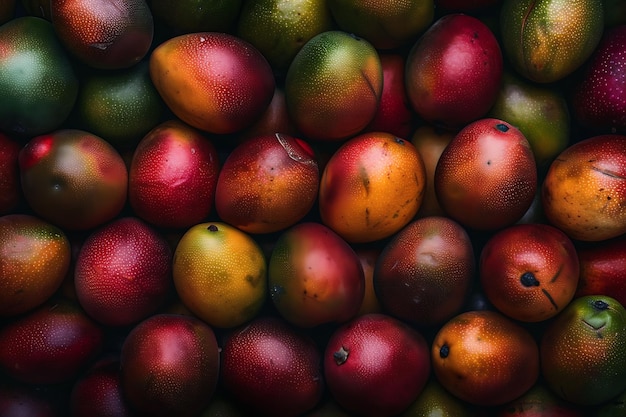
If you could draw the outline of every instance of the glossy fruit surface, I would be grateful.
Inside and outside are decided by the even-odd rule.
[[[577,250],[580,267],[580,276],[576,296],[591,295],[606,295],[616,299],[621,305],[626,305],[626,235],[607,240],[591,245],[581,245]]]
[[[170,314],[156,314],[141,322],[133,328],[123,342],[120,355],[120,373],[121,385],[124,397],[135,411],[153,416],[195,416],[207,406],[215,390],[218,378],[220,361],[217,341],[212,328],[202,321],[194,317]]]
[[[238,134],[239,142],[258,136],[269,134],[274,134],[279,133],[297,137],[301,136],[290,117],[287,109],[284,88],[282,85],[277,85],[275,89],[274,94],[270,103],[261,116],[251,125]]]
[[[3,51],[0,63],[0,90],[3,98],[0,102],[0,130],[10,134],[29,137],[42,134],[58,128],[70,115],[78,94],[79,82],[66,50],[61,45],[50,22],[44,19],[30,16],[24,16],[11,20],[0,27],[0,46]]]
[[[230,225],[220,222],[208,222],[195,225],[186,231],[177,244],[174,254],[172,274],[176,291],[182,301],[193,313],[212,326],[221,327],[235,327],[251,319],[259,312],[265,301],[267,294],[267,266],[264,254],[258,244],[246,233]]]
[[[432,343],[431,352],[434,373],[442,385],[454,395],[463,400],[476,405],[500,405],[517,398],[533,386],[537,380],[540,372],[539,351],[536,341],[528,330],[500,313],[493,311],[486,310],[464,312],[452,318],[439,329]]]
[[[130,67],[138,62],[148,54],[153,39],[154,29],[154,23],[151,11],[145,0],[60,0],[50,3],[50,19],[57,35],[66,49],[83,62],[92,67],[103,69],[117,69]]]
[[[96,361],[85,373],[80,376],[72,386],[69,402],[72,417],[104,417],[108,416],[131,417],[133,413],[122,391],[120,377],[120,365],[118,356],[109,356]]]
[[[335,0],[327,4],[335,20],[340,28],[345,31],[367,39],[374,47],[380,50],[391,49],[405,46],[421,34],[432,23],[435,12],[435,6],[433,0],[410,2],[395,0],[386,0],[374,2],[367,2],[351,0]]]
[[[318,196],[320,172],[316,158],[310,145],[300,139],[281,133],[275,133],[258,136],[245,141],[232,151],[222,165],[216,185],[215,207],[218,216],[226,222],[248,233],[270,233],[285,229],[299,221],[310,212]],[[249,187],[241,186],[248,183]]]
[[[281,316],[291,323],[303,327],[314,327],[322,324],[346,322],[356,315],[361,305],[365,290],[364,273],[358,256],[349,244],[329,228],[319,223],[311,222],[301,222],[282,232],[272,249],[268,270],[268,284],[272,302]]]
[[[438,201],[446,214],[468,228],[480,230],[495,230],[511,225],[520,219],[530,206],[537,190],[537,172],[535,160],[528,141],[518,129],[505,121],[491,118],[484,118],[468,124],[456,135],[442,153],[437,164],[434,181]]]
[[[128,192],[128,201],[137,216],[156,226],[171,229],[184,229],[206,220],[214,208],[215,189],[220,169],[219,155],[211,139],[198,130],[176,119],[171,119],[162,122],[147,133],[139,142],[134,150],[129,167]]]
[[[68,300],[58,299],[49,301],[30,312],[3,326],[0,330],[0,369],[11,378],[29,384],[56,384],[74,380],[100,353],[104,346],[104,333],[103,328],[89,318],[77,304]]]
[[[514,54],[544,52],[543,44],[524,45],[520,32],[513,51],[503,48],[513,26],[503,23],[508,5],[524,4],[526,30],[535,22],[534,12],[546,13],[532,36],[555,46],[544,49],[556,65],[573,65],[592,28],[587,20],[603,19],[602,36],[620,32],[625,23],[625,0],[230,0],[0,0],[0,33],[12,32],[11,40],[0,36],[0,123],[5,108],[8,127],[0,126],[0,216],[33,216],[67,236],[70,261],[58,287],[38,306],[0,318],[0,332],[62,297],[73,302],[103,333],[99,350],[65,380],[57,381],[85,352],[55,350],[53,372],[42,365],[40,350],[53,339],[73,346],[63,326],[32,327],[24,333],[36,342],[21,343],[22,337],[0,339],[0,349],[12,348],[11,365],[0,369],[0,417],[96,417],[99,413],[207,417],[272,416],[341,417],[362,415],[488,417],[572,414],[576,417],[624,416],[622,392],[599,403],[576,404],[548,386],[539,356],[539,374],[521,327],[537,344],[571,302],[571,265],[578,258],[579,275],[574,297],[591,296],[626,299],[624,227],[619,147],[605,147],[581,156],[556,181],[549,172],[561,155],[595,135],[626,135],[617,122],[624,93],[619,83],[622,43],[614,41],[605,56],[602,38],[582,64],[557,81],[534,81],[516,68]],[[327,383],[321,360],[333,333],[347,323],[372,314],[384,315],[422,334],[428,348],[449,321],[466,312],[495,314],[518,326],[504,330],[458,330],[450,348],[472,341],[473,353],[446,354],[459,360],[438,376],[433,369],[442,353],[427,355],[432,367],[420,392],[399,383],[411,372],[409,342],[387,351],[389,345],[369,342],[377,332],[365,329],[358,336],[373,353],[339,390],[355,392],[355,408],[382,397],[389,407],[370,407],[362,413],[341,405]],[[120,352],[138,324],[162,314],[194,319],[214,331],[219,369],[228,337],[253,327],[256,319],[277,319],[289,330],[262,340],[236,344],[233,360],[244,389],[227,390],[225,373],[216,372],[214,390],[199,391],[197,357],[177,344],[186,337],[156,332],[129,363],[145,367],[137,382],[121,383]],[[146,54],[125,68],[96,68],[62,41],[51,18],[51,7],[83,6],[61,29],[95,39],[104,32],[125,36],[121,21],[133,21],[132,13],[120,17],[124,7],[142,3],[152,14],[154,31]],[[46,285],[59,271],[47,261],[57,246],[32,252],[0,236],[0,286],[19,268],[34,286]],[[546,183],[562,194],[555,218],[588,219],[597,232],[610,226],[615,234],[592,240],[575,238],[548,215],[549,195],[543,192]],[[560,378],[576,381],[585,395],[605,384],[581,369],[592,355],[582,350],[592,345],[569,336],[568,347],[580,349],[562,361],[576,376],[558,372]],[[458,147],[454,138],[484,118],[508,127],[505,133],[492,126],[491,139],[522,136],[528,141],[482,141]],[[520,232],[522,225],[562,231],[575,247],[561,254],[552,238]],[[99,138],[103,149],[72,142],[60,147],[56,136],[78,131]],[[0,310],[11,306],[27,288],[0,288]],[[54,382],[23,382],[12,373],[19,358],[19,368]],[[625,367],[598,353],[604,378]],[[111,60],[123,60],[145,40],[145,31]],[[331,33],[299,65],[294,66],[315,37]],[[595,125],[577,111],[603,107]],[[175,359],[175,369],[149,374],[144,369],[164,364]],[[100,27],[87,19],[96,15],[119,16]],[[447,387],[465,381],[469,395],[460,397]],[[283,343],[294,332],[307,341],[288,348]],[[378,139],[362,143],[347,155],[344,147],[365,136]],[[422,19],[413,12],[432,9],[431,19],[415,32]],[[420,84],[426,94],[411,101],[408,88]],[[445,164],[450,177],[437,187],[437,170]],[[301,165],[311,168],[315,162],[317,176],[294,174]],[[61,97],[73,77],[78,97]],[[205,125],[201,129],[183,118],[195,115]],[[116,159],[115,168],[100,170],[97,165]],[[104,43],[92,43],[93,54],[103,53]],[[64,61],[72,71],[65,79],[59,63]],[[611,170],[588,161],[613,161]],[[379,382],[361,390],[374,372]],[[577,12],[593,10],[595,15],[581,20]],[[432,120],[417,107],[439,112]],[[153,397],[143,389],[158,381]],[[120,227],[128,218],[143,226]],[[584,163],[597,181],[586,180]],[[480,266],[481,254],[489,251],[489,261]],[[497,244],[500,232],[514,235]],[[220,176],[229,183],[217,193]],[[594,71],[594,57],[606,56]],[[596,82],[582,89],[584,80],[593,77]],[[166,281],[159,266],[171,268]],[[498,164],[494,177],[482,175]],[[386,285],[375,286],[375,272]],[[492,274],[481,283],[479,272]],[[35,240],[43,231],[21,240]]]
[[[149,76],[147,63],[143,63],[114,73],[91,72],[82,79],[81,86],[76,105],[85,129],[105,139],[119,148],[125,149],[132,148],[149,131],[158,124],[164,111],[165,107]]]
[[[411,48],[406,60],[406,88],[411,105],[417,114],[429,123],[457,128],[486,115],[496,98],[500,84],[503,68],[503,59],[499,44],[493,32],[481,20],[469,15],[457,13],[443,16],[433,23]]]
[[[285,97],[290,116],[299,130],[309,139],[332,141],[340,141],[357,134],[372,120],[378,107],[383,86],[382,66],[376,49],[366,40],[342,31],[330,30],[318,34],[304,44],[289,66],[285,80]]]
[[[570,146],[560,153],[550,166],[542,185],[542,199],[544,212],[551,224],[561,229],[573,239],[584,241],[599,241],[616,237],[626,232],[626,213],[624,202],[626,198],[626,137],[622,135],[600,135],[587,138]]]
[[[347,410],[362,416],[394,416],[409,406],[422,391],[430,374],[430,362],[428,346],[423,336],[404,322],[383,314],[368,314],[358,317],[336,329],[327,343],[323,362],[325,375],[329,390],[338,403]]]
[[[311,409],[320,401],[325,385],[321,364],[321,354],[312,339],[307,334],[296,329],[280,318],[260,316],[247,325],[233,330],[227,335],[222,347],[222,362],[221,375],[224,388],[248,409],[265,416],[298,416]]]
[[[502,29],[502,42],[503,48],[515,70],[530,80],[541,83],[548,83],[560,80],[580,67],[591,54],[597,45],[603,32],[604,18],[602,3],[594,0],[505,0],[500,11],[500,25]]]
[[[545,378],[549,387],[560,397],[575,404],[586,405],[599,404],[616,396],[626,389],[626,342],[623,337],[626,327],[626,311],[622,305],[613,298],[600,295],[578,297],[553,321],[543,334],[540,344],[540,349],[542,364],[542,374]]]
[[[567,100],[564,94],[557,89],[532,83],[512,72],[504,72],[503,83],[497,98],[488,115],[492,117],[504,120],[518,128],[529,142],[538,166],[542,167],[547,164],[569,145],[571,133],[571,118]]]
[[[172,285],[172,251],[164,236],[155,229],[136,217],[125,217],[112,221],[96,230],[88,236],[81,246],[74,269],[74,284],[78,300],[87,313],[98,322],[110,326],[121,326],[134,324],[154,313],[163,305]]]
[[[563,310],[574,297],[577,287],[580,270],[576,248],[567,235],[555,227],[548,225],[531,223],[511,226],[494,234],[483,247],[479,262],[479,272],[481,284],[485,294],[496,308],[515,320],[531,322],[543,321],[553,317]]]
[[[573,109],[575,115],[581,124],[588,127],[605,129],[606,133],[611,133],[611,130],[622,132],[626,131],[626,99],[622,93],[626,90],[626,25],[621,25],[606,31],[590,59],[581,81],[574,89],[572,101]]]
[[[465,302],[471,288],[475,274],[475,263],[472,243],[465,229],[454,221],[446,217],[432,216],[414,220],[396,234],[384,247],[377,260],[374,272],[374,286],[377,297],[385,311],[407,322],[423,326],[441,324],[459,312]]]
[[[327,163],[321,177],[319,193],[319,209],[322,221],[324,223],[349,242],[371,242],[388,237],[399,230],[413,218],[419,209],[425,190],[425,169],[419,153],[409,141],[384,132],[371,132],[358,135],[348,140],[335,152]]]
[[[389,52],[387,53],[379,53],[383,75],[383,87],[377,111],[374,117],[365,129],[365,131],[374,132],[387,132],[404,139],[410,139],[416,124],[416,117],[410,105],[405,87],[405,59],[404,55],[397,53]]]
[[[275,81],[271,67],[263,55],[249,43],[228,33],[212,32],[199,32],[180,35],[169,39],[158,45],[151,54],[149,61],[151,79],[164,101],[174,114],[189,125],[211,133],[225,134],[242,130],[254,122],[264,111],[272,99],[275,87]]]
[[[310,39],[319,34],[333,28],[333,20],[327,2],[320,0],[261,0],[252,2],[243,2],[242,8],[238,18],[236,32],[239,37],[251,43],[265,56],[277,75],[284,76],[289,66],[298,52]]]
[[[25,198],[30,205],[40,216],[61,227],[73,230],[86,230],[105,223],[120,213],[126,201],[128,181],[128,174],[126,166],[121,156],[113,146],[99,137],[88,132],[75,129],[65,129],[32,138],[22,149],[18,158],[21,177],[21,183]]]
[[[16,316],[38,307],[50,298],[60,287],[70,267],[71,257],[70,241],[63,230],[35,216],[24,214],[9,214],[0,217],[0,317]]]

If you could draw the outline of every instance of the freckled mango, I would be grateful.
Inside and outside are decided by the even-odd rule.
[[[271,102],[275,88],[275,79],[270,65],[260,52],[246,41],[229,34],[214,32],[197,32],[178,36],[167,40],[155,49],[150,58],[150,76],[157,90],[170,110],[183,121],[192,126],[207,132],[219,134],[233,133],[249,126],[261,116]]]
[[[572,73],[589,57],[599,42],[604,26],[603,1],[593,0],[505,0],[502,5],[500,16],[503,50],[515,69],[523,76],[535,82],[546,83],[557,81]]]
[[[267,293],[267,284],[266,280],[267,268],[266,260],[260,246],[245,232],[221,222],[199,223],[190,228],[182,237],[176,247],[173,262],[173,279],[177,293],[184,305],[205,322],[215,327],[230,328],[243,324],[258,314],[264,303]]]
[[[322,221],[349,242],[370,242],[388,237],[402,228],[415,216],[421,205],[425,193],[426,183],[425,167],[421,156],[412,143],[388,133],[372,132],[357,136],[349,140],[335,152],[328,162],[322,175],[319,194],[319,205]]]

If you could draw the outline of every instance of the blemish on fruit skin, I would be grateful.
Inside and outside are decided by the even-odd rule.
[[[520,281],[522,285],[526,287],[539,286],[540,284],[533,273],[529,271],[524,273],[520,276]]]
[[[333,353],[333,358],[336,364],[340,365],[344,364],[347,360],[349,355],[349,350],[347,350],[344,346],[340,346],[342,347],[337,351]]]
[[[369,174],[368,176],[367,168],[363,166],[359,166],[359,174],[361,181],[362,184],[365,190],[366,195],[368,195],[370,190],[370,186],[369,188],[370,183]]]
[[[595,300],[592,304],[594,308],[595,309],[601,311],[605,310],[609,308],[609,304],[602,300]]]
[[[219,230],[217,226],[218,225],[212,224],[207,227],[207,230],[213,232],[217,232]]]
[[[543,294],[546,296],[555,309],[556,310],[560,309],[559,308],[557,304],[553,298],[550,294],[546,289],[542,289]]]
[[[502,132],[506,132],[510,129],[509,128],[506,124],[500,123],[495,126],[496,129]]]
[[[439,351],[439,353],[440,357],[445,359],[446,358],[449,356],[450,350],[449,346],[447,344],[443,344]]]

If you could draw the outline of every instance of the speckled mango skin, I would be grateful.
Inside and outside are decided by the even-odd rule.
[[[215,206],[218,216],[226,222],[249,233],[270,233],[285,229],[302,219],[312,209],[318,194],[320,176],[317,160],[308,144],[289,135],[277,133],[257,136],[242,143],[229,154],[220,171],[216,186]]]
[[[616,396],[626,389],[626,345],[623,337],[626,330],[626,309],[616,300],[608,296],[590,295],[574,299],[566,308],[545,330],[539,344],[541,361],[541,371],[549,387],[562,398],[574,404],[585,405],[593,405],[602,403]]]
[[[550,166],[542,186],[542,198],[544,212],[550,223],[561,229],[573,239],[585,241],[599,241],[616,237],[626,232],[626,135],[609,135],[591,137],[570,146],[557,156]]]
[[[270,257],[268,271],[268,280],[271,299],[280,314],[288,321],[298,326],[310,328],[323,324],[346,322],[357,314],[365,294],[365,277],[359,258],[350,245],[330,229],[320,223],[304,222],[293,226],[282,233],[274,246]]]
[[[124,160],[115,148],[103,139],[86,131],[75,129],[63,129],[31,139],[22,149],[18,157],[22,187],[26,201],[37,214],[56,225],[68,230],[87,230],[98,226],[111,219],[121,212],[127,200],[128,173]]]
[[[259,51],[247,42],[230,34],[213,32],[200,32],[182,35],[169,39],[155,48],[150,57],[149,68],[151,78],[157,90],[171,111],[182,120],[192,126],[204,131],[219,134],[233,133],[242,130],[250,125],[260,117],[271,102],[275,88],[275,81],[272,69],[267,61]]]
[[[518,128],[524,135],[532,148],[538,167],[543,168],[548,166],[555,156],[566,148],[570,141],[571,119],[567,101],[564,94],[557,89],[544,85],[532,83],[510,71],[504,73],[501,90],[488,116],[505,120]]]
[[[305,44],[294,58],[287,72],[285,80],[285,97],[289,114],[296,126],[306,138],[325,141],[340,141],[357,134],[371,122],[375,115],[381,98],[383,86],[383,71],[378,53],[370,43],[363,39],[342,31],[326,31],[315,36]]]
[[[11,135],[30,137],[48,132],[60,126],[70,114],[78,94],[78,80],[66,52],[61,45],[50,23],[44,19],[30,16],[25,16],[9,21],[0,27],[0,89],[2,96],[0,103],[0,129]]]
[[[603,133],[626,133],[626,24],[606,30],[601,40],[587,64],[581,79],[574,87],[572,97],[572,105],[574,116],[579,123]]]
[[[479,263],[479,277],[483,291],[494,307],[509,317],[522,322],[537,322],[549,319],[558,314],[573,298],[578,284],[580,268],[575,246],[565,233],[551,225],[531,223],[513,225],[496,233],[486,242],[481,251]],[[531,275],[536,280],[534,284],[523,283],[521,277]]]
[[[35,216],[22,214],[10,214],[0,217],[0,286],[0,317],[14,316],[28,311],[44,303],[59,288],[69,269],[71,253],[70,243],[65,233],[59,228]]]
[[[378,49],[390,49],[402,47],[414,39],[431,24],[435,14],[435,2],[431,0],[414,1],[410,0],[369,0],[365,1],[343,0],[335,0],[327,3],[338,25],[347,32],[353,33],[366,39]]]
[[[188,228],[207,219],[213,209],[216,184],[220,168],[219,154],[212,141],[196,129],[176,119],[170,119],[157,125],[140,140],[133,154],[129,168],[128,202],[137,215],[157,227],[179,229]]]
[[[477,310],[462,313],[452,318],[441,327],[435,336],[431,349],[431,356],[434,373],[441,384],[456,397],[475,405],[500,405],[517,398],[534,385],[538,378],[540,369],[538,344],[528,330],[500,313],[489,310]]]
[[[331,14],[325,0],[260,0],[244,2],[237,23],[237,35],[257,47],[268,60],[277,75],[284,76],[292,60],[305,43],[318,34],[333,28],[333,22]]]
[[[150,9],[145,0],[56,0],[50,3],[50,19],[57,35],[67,50],[84,63],[92,67],[107,70],[127,68],[137,63],[146,56],[152,44],[154,29],[153,17]]]
[[[267,293],[267,269],[266,260],[260,246],[246,233],[230,225],[220,222],[208,222],[195,225],[186,231],[175,248],[172,271],[174,283],[178,296],[187,308],[204,321],[212,326],[223,328],[231,328],[243,324],[258,314],[265,301]]]
[[[529,142],[518,129],[503,120],[491,118],[484,118],[469,124],[455,136],[441,154],[435,170],[435,190],[439,203],[448,216],[465,226],[475,230],[496,230],[511,225],[520,219],[531,205],[536,192],[538,175],[535,161]]]
[[[500,25],[502,33],[502,47],[511,64],[521,75],[535,82],[548,83],[560,80],[581,66],[597,46],[604,29],[603,1],[591,0],[505,0],[502,5],[500,16]]]
[[[419,117],[428,122],[457,130],[472,121],[484,116],[493,104],[500,87],[503,69],[503,56],[497,39],[488,26],[476,17],[460,13],[452,13],[444,16],[435,21],[413,45],[406,58],[405,81],[409,102]]]
[[[475,276],[474,250],[469,236],[463,227],[451,219],[441,216],[429,216],[414,220],[396,233],[384,247],[376,262],[373,281],[378,300],[387,312],[407,322],[420,326],[429,326],[440,325],[461,311],[469,293]]]
[[[371,242],[391,236],[408,223],[417,213],[424,197],[426,186],[426,171],[420,154],[410,141],[399,138],[387,132],[370,132],[353,137],[342,145],[332,156],[325,166],[320,182],[319,199],[319,211],[323,222],[350,243],[358,243]]]

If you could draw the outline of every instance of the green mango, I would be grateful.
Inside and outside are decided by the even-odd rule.
[[[511,71],[506,71],[503,76],[502,85],[495,102],[488,114],[491,117],[502,119],[517,127],[524,135],[532,148],[538,167],[545,168],[569,144],[570,136],[570,116],[566,98],[561,91],[549,85],[531,83]]]
[[[30,137],[49,132],[59,127],[70,114],[78,94],[79,82],[74,69],[66,52],[61,45],[50,22],[42,18],[31,16],[23,16],[14,19],[0,26],[0,130],[12,135]]]
[[[500,12],[500,22],[503,49],[505,54],[517,72],[528,79],[540,83],[548,83],[558,81],[569,75],[581,66],[591,54],[598,44],[604,29],[603,2],[598,0],[504,0]]]
[[[116,146],[123,148],[133,147],[149,131],[158,124],[165,111],[165,106],[149,75],[147,60],[134,66],[116,71],[90,71],[81,78],[81,86],[75,107],[82,123],[84,129],[101,137]]]

